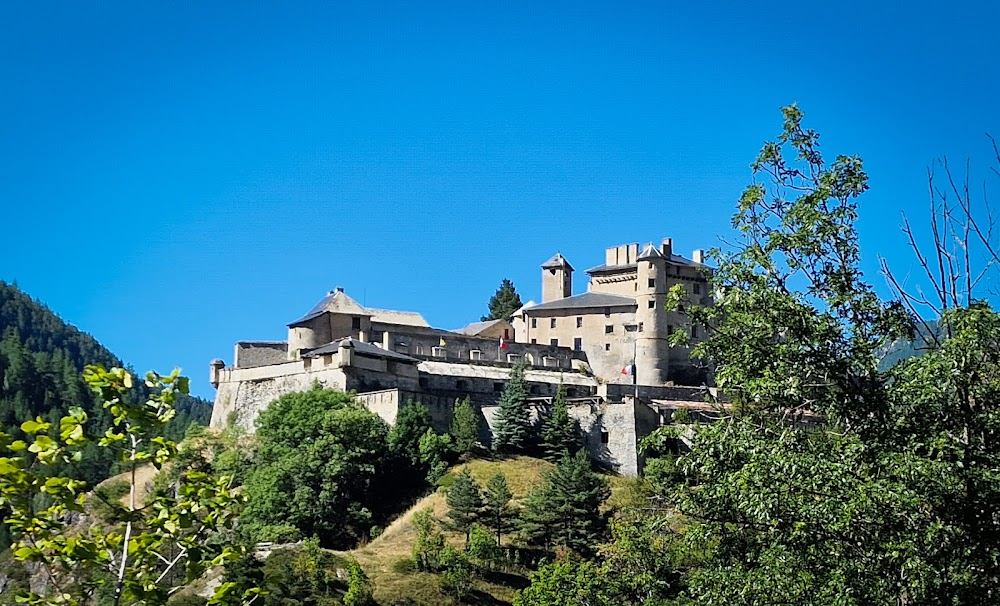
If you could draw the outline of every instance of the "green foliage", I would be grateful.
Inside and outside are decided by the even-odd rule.
[[[504,559],[504,552],[490,531],[482,526],[477,524],[472,526],[467,541],[466,550],[470,557],[477,567],[483,570],[495,570]]]
[[[599,507],[610,494],[610,490],[605,479],[591,471],[590,462],[585,452],[579,451],[573,456],[564,456],[555,469],[543,473],[543,483],[531,491],[524,504],[521,522],[521,530],[530,544],[551,548],[564,545],[580,553],[590,553],[604,531],[605,521]]]
[[[398,411],[395,422],[388,435],[388,442],[390,450],[393,454],[407,462],[415,469],[420,468],[422,464],[419,446],[423,436],[431,427],[431,417],[427,407],[418,402],[409,402]]]
[[[501,545],[502,534],[512,531],[517,513],[511,502],[512,494],[508,487],[507,480],[503,473],[496,473],[487,483],[484,495],[482,522],[488,526],[496,535],[496,546]]]
[[[445,546],[444,536],[437,527],[432,510],[428,508],[414,513],[412,522],[416,530],[416,539],[413,549],[413,558],[419,570],[434,572],[440,569],[441,563],[441,553]]]
[[[492,446],[494,451],[505,453],[513,453],[525,451],[530,446],[533,430],[533,425],[529,408],[527,402],[528,393],[524,376],[525,366],[522,362],[513,366],[509,379],[505,385],[500,397],[494,425]]]
[[[374,606],[375,602],[373,596],[374,588],[372,583],[355,558],[351,557],[347,562],[348,584],[348,589],[343,598],[343,602],[344,606]]]
[[[290,606],[296,604],[308,604],[320,606],[332,606],[343,604],[349,584],[338,578],[338,569],[349,569],[351,563],[321,548],[316,540],[310,539],[299,545],[276,549],[262,562],[247,562],[248,570],[234,573],[254,581],[263,577],[262,585],[266,591],[252,604],[264,606]],[[231,582],[228,568],[224,581]]]
[[[354,401],[353,394],[328,389],[314,388],[308,391],[286,394],[271,404],[257,419],[257,451],[244,488],[250,500],[241,520],[242,529],[255,540],[286,540],[297,534],[301,536],[316,536],[324,546],[345,547],[365,536],[372,524],[373,510],[385,502],[379,498],[379,481],[383,477],[387,461],[387,427],[381,419]],[[289,536],[291,527],[298,531]]]
[[[12,552],[15,559],[32,563],[44,572],[47,582],[43,593],[24,593],[17,600],[30,604],[85,604],[99,595],[109,595],[116,602],[164,604],[174,589],[201,575],[208,566],[220,564],[235,557],[238,552],[218,539],[229,531],[242,498],[230,488],[228,478],[215,479],[202,472],[188,471],[172,498],[153,497],[141,504],[137,499],[136,467],[147,462],[159,468],[176,457],[176,444],[162,436],[162,429],[175,416],[174,401],[188,389],[188,380],[176,371],[166,376],[148,372],[145,383],[148,400],[136,403],[133,398],[133,376],[123,369],[87,366],[84,377],[114,421],[98,440],[86,431],[87,414],[78,407],[54,424],[37,417],[21,424],[21,433],[28,438],[16,440],[0,432],[0,507],[8,508],[7,522],[13,536]],[[67,463],[81,458],[84,446],[94,441],[112,454],[130,472],[128,505],[106,502],[114,511],[113,519],[123,520],[109,529],[95,526],[87,533],[69,532],[70,513],[83,513],[86,482],[49,473],[56,462]],[[219,600],[232,589],[223,585],[214,597]]]
[[[622,604],[618,597],[615,585],[604,566],[590,561],[565,558],[549,563],[545,563],[535,572],[531,574],[531,584],[516,596],[512,606],[618,606]]]
[[[434,484],[446,473],[453,450],[450,436],[446,434],[439,435],[432,429],[428,428],[420,440],[419,445],[420,463],[427,471],[426,479],[427,483]]]
[[[449,530],[464,533],[468,542],[470,529],[481,517],[483,509],[482,489],[473,478],[468,468],[464,468],[456,477],[454,481],[448,489],[446,498],[449,509],[446,515],[448,519],[446,526]]]
[[[482,321],[501,319],[510,321],[514,312],[521,308],[523,305],[512,281],[508,279],[504,278],[500,286],[490,300],[488,305],[489,309],[489,314],[481,318]]]
[[[453,596],[460,602],[469,594],[473,586],[473,568],[468,555],[446,544],[441,553],[441,568],[439,580],[442,589]]]
[[[582,447],[581,432],[578,421],[570,416],[566,400],[566,393],[565,386],[560,382],[553,403],[551,414],[543,423],[542,436],[542,446],[546,459],[554,462],[560,460],[563,456],[575,454]]]
[[[471,452],[479,441],[482,427],[482,416],[478,408],[472,403],[471,398],[467,397],[456,403],[450,428],[450,433],[454,440],[455,450],[460,454]]]
[[[1000,425],[995,394],[1000,393],[1000,317],[984,302],[945,311],[937,326],[941,334],[922,356],[880,369],[883,351],[897,339],[913,339],[914,326],[898,303],[882,303],[860,274],[856,198],[868,188],[860,159],[841,156],[827,166],[818,151],[818,134],[801,126],[802,113],[793,106],[784,109],[785,129],[776,142],[766,144],[752,167],[765,178],[746,189],[733,222],[743,241],[733,253],[719,256],[713,287],[724,294],[712,308],[688,307],[691,322],[712,327],[708,338],[694,350],[714,365],[717,383],[734,402],[718,422],[692,426],[694,445],[674,466],[683,481],[662,483],[663,496],[692,522],[683,535],[691,551],[703,549],[701,560],[684,577],[688,594],[707,604],[758,603],[841,604],[981,604],[994,602],[1000,585],[994,572],[1000,557],[1000,518],[982,514],[999,503]],[[811,429],[794,428],[805,421]]]

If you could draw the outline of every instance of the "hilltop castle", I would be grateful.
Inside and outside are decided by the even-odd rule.
[[[670,238],[657,245],[628,244],[606,249],[605,263],[590,269],[587,293],[572,295],[572,265],[559,253],[542,264],[542,302],[525,304],[511,320],[481,321],[453,331],[432,328],[419,313],[365,308],[339,288],[330,292],[302,317],[288,324],[287,342],[238,341],[231,366],[216,358],[210,365],[210,377],[217,391],[212,420],[213,428],[235,423],[250,429],[258,412],[283,393],[309,388],[314,382],[356,392],[358,400],[392,424],[400,407],[413,400],[427,406],[437,427],[447,428],[456,399],[468,396],[480,406],[488,426],[492,424],[496,403],[513,364],[524,361],[532,406],[538,412],[549,406],[560,382],[566,387],[572,413],[581,423],[587,449],[595,459],[627,476],[640,473],[642,465],[636,442],[668,420],[674,408],[703,409],[708,390],[705,371],[691,362],[688,347],[671,347],[667,339],[674,330],[690,330],[694,342],[703,337],[676,313],[663,309],[668,290],[679,284],[685,289],[688,303],[709,303],[708,272],[699,249],[689,259],[674,254]]]

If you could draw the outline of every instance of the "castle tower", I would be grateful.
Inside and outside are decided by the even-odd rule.
[[[573,268],[560,253],[556,254],[542,265],[542,303],[563,299],[572,296],[572,276]]]
[[[667,326],[666,317],[663,307],[667,290],[667,260],[662,251],[650,243],[637,258],[636,321],[638,325],[635,348],[636,379],[639,384],[648,385],[663,385],[667,380],[667,368],[669,357],[669,347],[666,331]]]

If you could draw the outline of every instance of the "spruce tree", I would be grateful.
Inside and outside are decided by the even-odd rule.
[[[446,528],[453,531],[465,533],[467,541],[472,525],[478,521],[482,513],[483,507],[482,490],[472,477],[469,469],[465,468],[456,477],[452,485],[448,488],[446,500],[449,507],[447,514]]]
[[[513,523],[516,513],[511,504],[512,494],[509,489],[504,473],[497,473],[487,483],[484,497],[484,505],[483,522],[489,526],[496,534],[496,540],[498,547],[501,543],[501,537],[503,533],[508,532],[513,528]]]
[[[489,314],[480,318],[484,321],[500,319],[510,321],[514,312],[521,308],[523,305],[512,281],[508,279],[504,278],[500,286],[490,300],[488,304],[489,310]]]
[[[457,403],[454,410],[450,431],[454,441],[455,450],[460,454],[470,452],[479,440],[481,425],[481,417],[478,409],[467,396],[465,399]]]
[[[553,404],[551,415],[543,422],[542,445],[545,454],[545,458],[553,462],[558,461],[567,454],[574,455],[580,448],[581,444],[580,427],[578,421],[570,416],[566,400],[566,393],[564,385],[560,382]]]
[[[508,453],[523,451],[528,445],[531,437],[532,425],[530,411],[527,405],[527,390],[524,377],[524,363],[518,363],[512,368],[510,378],[504,387],[499,402],[499,408],[496,414],[493,432],[493,451]]]
[[[584,451],[579,451],[573,456],[566,455],[553,470],[544,475],[544,484],[533,492],[526,501],[523,516],[522,530],[531,543],[548,547],[563,545],[581,553],[589,553],[602,534],[606,522],[600,511],[600,505],[611,494],[607,482],[591,470],[589,459]]]

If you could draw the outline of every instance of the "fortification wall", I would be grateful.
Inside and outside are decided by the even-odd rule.
[[[301,360],[273,366],[244,369],[227,369],[222,372],[226,379],[219,382],[210,426],[215,429],[223,429],[231,423],[250,431],[254,431],[254,421],[259,413],[273,401],[285,393],[308,390],[316,381],[325,387],[346,389],[347,377],[341,368],[330,366],[308,371],[304,370]]]

